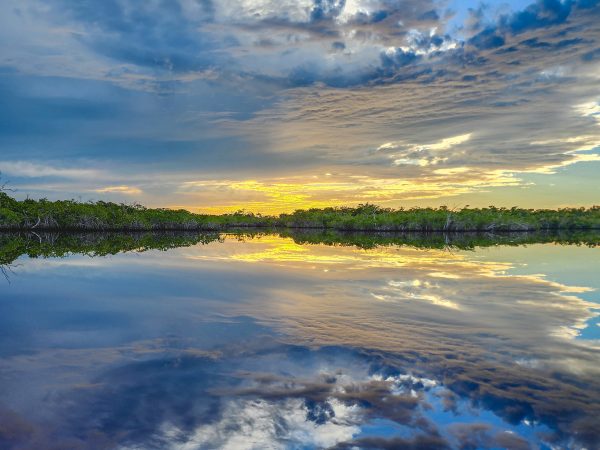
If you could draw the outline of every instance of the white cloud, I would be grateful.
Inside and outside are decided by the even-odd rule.
[[[133,186],[122,185],[118,186],[110,186],[94,190],[95,192],[102,193],[118,193],[130,195],[136,195],[141,194],[144,192],[139,188]]]
[[[429,150],[438,151],[447,150],[453,147],[461,144],[470,140],[473,133],[468,133],[461,135],[455,136],[443,139],[438,142],[432,144],[416,147],[423,150]]]
[[[91,179],[99,176],[100,172],[94,169],[80,168],[66,168],[56,167],[49,165],[33,163],[25,161],[0,161],[0,171],[6,174],[15,176],[32,178],[45,177],[58,177],[76,179]]]
[[[261,400],[233,400],[226,406],[222,416],[217,422],[199,427],[185,444],[175,446],[181,450],[191,450],[208,446],[243,450],[260,449],[286,449],[291,442],[323,448],[332,446],[339,442],[350,440],[360,431],[359,423],[360,415],[358,406],[348,406],[335,399],[329,399],[328,402],[334,413],[332,419],[321,425],[307,419],[308,410],[302,399],[290,399],[278,403]],[[178,435],[177,430],[169,430],[167,434]]]
[[[576,110],[583,116],[591,117],[595,119],[600,126],[600,102],[596,101],[587,102],[582,104],[576,105]]]

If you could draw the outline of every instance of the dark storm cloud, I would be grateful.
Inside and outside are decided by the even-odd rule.
[[[566,23],[574,9],[582,11],[595,6],[595,2],[578,2],[571,0],[566,1],[554,0],[539,0],[518,12],[500,16],[496,23],[485,28],[470,39],[469,43],[480,49],[495,48],[504,45],[506,35],[517,35],[537,29],[548,28]],[[481,8],[477,10],[471,10],[471,29],[477,29],[482,27],[483,11]]]
[[[202,7],[196,16],[190,17],[179,2],[173,1],[150,2],[142,4],[135,2],[110,0],[100,3],[92,1],[72,2],[59,0],[50,3],[57,16],[57,20],[71,19],[84,27],[87,31],[76,35],[77,39],[101,55],[138,66],[178,73],[201,70],[216,65],[224,55],[216,52],[218,44],[211,39],[210,34],[203,32],[202,25],[210,20],[214,9],[211,2],[201,2]],[[230,59],[226,64],[233,64]]]
[[[67,2],[55,0],[45,9],[32,7],[36,18],[49,19],[53,25],[73,28],[69,35],[94,53],[129,66],[152,76],[169,74],[174,80],[183,81],[186,75],[200,76],[209,71],[226,78],[236,75],[258,80],[265,78],[280,79],[281,85],[304,86],[320,82],[338,87],[353,86],[388,79],[396,83],[415,76],[406,66],[417,62],[424,67],[417,73],[424,75],[424,82],[432,82],[426,74],[440,72],[429,65],[451,63],[464,43],[442,32],[445,18],[438,13],[440,6],[432,1],[376,2],[376,8],[346,11],[346,2],[338,0],[315,0],[309,5],[291,5],[288,11],[278,9],[269,2],[235,2],[230,5],[217,7],[211,2],[152,2],[141,5],[125,1],[110,0],[99,5],[95,2]],[[470,29],[475,30],[484,27],[467,41],[474,49],[483,50],[503,47],[508,37],[565,24],[575,13],[594,8],[595,4],[586,2],[539,0],[520,11],[503,15],[490,24],[484,26],[483,9],[471,10]],[[253,35],[252,42],[269,51],[253,61],[244,57],[248,33]],[[329,48],[350,50],[354,57],[342,56],[331,65],[325,59]],[[289,52],[297,52],[297,59],[309,59],[302,65],[275,60]],[[366,38],[369,46],[357,53],[343,38],[354,40]],[[562,45],[566,46],[577,42],[563,39]],[[165,88],[159,83],[155,86],[160,90]]]
[[[506,28],[515,34],[521,33],[531,29],[535,29],[564,23],[570,15],[574,2],[570,0],[565,2],[558,0],[537,0],[535,3],[527,7],[522,11],[517,12],[510,16],[501,18],[501,26]]]
[[[350,32],[356,37],[363,36],[377,45],[392,45],[404,36],[412,26],[420,28],[443,25],[432,1],[377,2],[380,8],[368,12],[362,9],[343,16],[345,2],[337,0],[314,0],[310,7],[295,6],[296,13],[272,10],[273,6],[266,2],[258,2],[255,7],[240,3],[231,7],[239,14],[223,19],[213,3],[202,2],[194,8],[183,2],[152,2],[141,5],[127,1],[111,0],[100,5],[87,1],[74,3],[56,0],[48,4],[52,13],[37,11],[38,17],[49,16],[55,26],[71,26],[77,29],[70,34],[75,41],[84,45],[96,54],[153,74],[169,74],[177,79],[186,74],[211,70],[217,73],[234,74],[260,78],[265,75],[258,67],[241,65],[234,54],[244,48],[236,35],[241,31],[259,35],[255,42],[268,42],[262,35],[286,33],[288,39],[303,41],[302,33],[309,33],[312,37],[309,41],[320,47],[319,53],[324,53],[321,43],[336,46],[341,36]],[[364,83],[374,77],[379,77],[379,72],[364,67],[358,69],[359,75],[332,73],[340,70],[321,67],[322,59],[317,57],[316,64],[307,65],[304,74],[298,75],[300,69],[292,67],[279,67],[277,76],[285,83],[300,86],[320,82],[340,87]],[[287,50],[285,44],[269,38],[268,41],[273,53],[272,57]],[[443,38],[436,36],[429,38],[429,45],[440,46]],[[379,51],[373,48],[375,57]]]

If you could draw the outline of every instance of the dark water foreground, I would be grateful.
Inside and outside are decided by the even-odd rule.
[[[46,449],[363,448],[543,448],[600,449],[600,293],[600,234],[356,234],[287,232],[282,234],[0,234],[0,265],[7,278],[0,285],[0,448]]]

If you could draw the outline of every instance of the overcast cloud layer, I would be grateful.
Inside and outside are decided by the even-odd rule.
[[[489,204],[535,206],[590,205],[596,203],[600,190],[595,175],[600,165],[600,4],[594,0],[540,0],[536,2],[470,2],[422,0],[309,0],[287,1],[251,0],[106,1],[6,0],[0,7],[0,169],[23,196],[59,198],[107,199],[215,211],[244,208],[268,213],[301,207],[374,202],[389,206],[421,204]]]

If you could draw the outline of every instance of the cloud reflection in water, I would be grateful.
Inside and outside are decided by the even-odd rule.
[[[599,438],[594,418],[599,416],[598,341],[573,339],[575,334],[587,325],[597,305],[581,298],[590,288],[568,286],[539,275],[514,274],[512,262],[493,257],[496,250],[468,252],[389,247],[366,250],[318,245],[299,245],[286,238],[271,236],[241,242],[230,240],[176,250],[93,259],[75,256],[62,260],[23,260],[12,285],[2,287],[1,322],[5,326],[0,363],[3,426],[0,439],[19,448],[36,448],[42,442],[55,442],[58,448],[216,448],[353,448],[413,448],[482,447],[533,448],[544,445],[594,448]],[[562,261],[597,260],[596,249],[562,247]],[[525,259],[539,250],[534,246],[520,249]],[[19,329],[18,339],[9,337],[13,329]]]

